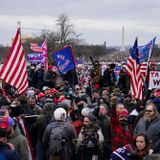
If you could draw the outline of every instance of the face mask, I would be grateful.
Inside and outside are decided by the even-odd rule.
[[[69,91],[69,94],[72,95],[73,93],[73,91]]]

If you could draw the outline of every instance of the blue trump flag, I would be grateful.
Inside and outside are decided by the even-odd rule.
[[[153,39],[147,44],[143,46],[141,46],[137,49],[139,49],[139,56],[138,56],[140,63],[147,62],[148,60],[149,59],[150,59],[153,46],[155,42],[156,37]]]
[[[68,71],[72,70],[75,66],[74,59],[73,55],[72,48],[71,46],[66,46],[60,50],[58,50],[52,53],[53,58],[57,67],[62,74],[66,74]]]

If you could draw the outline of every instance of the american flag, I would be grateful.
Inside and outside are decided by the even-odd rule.
[[[44,40],[43,44],[42,42],[42,49],[43,55],[42,53],[43,57],[43,61],[45,70],[48,70],[48,62],[47,49],[47,40]]]
[[[39,44],[31,43],[30,44],[30,49],[35,52],[43,52],[42,47],[40,46],[37,45]]]
[[[138,53],[138,49],[137,38],[136,38],[133,48],[132,48],[127,62],[126,69],[126,73],[129,75],[131,83],[131,95],[136,98],[138,95],[137,96],[138,90],[138,79],[140,79],[139,65],[137,64],[139,64]]]
[[[0,79],[4,80],[7,84],[8,83],[16,88],[20,94],[24,94],[27,91],[28,87],[28,79],[26,69],[26,65],[24,53],[23,48],[21,41],[20,33],[20,29],[18,29],[15,37],[13,42],[9,53],[5,60],[5,61],[0,72]]]
[[[136,40],[132,49],[129,57],[127,63],[126,68],[126,72],[129,76],[131,81],[131,88],[130,92],[131,94],[134,98],[142,100],[142,91],[144,83],[145,83],[148,69],[148,62],[151,56],[152,49],[155,41],[155,37],[154,39],[150,41],[147,45],[142,46],[138,48],[137,39]]]

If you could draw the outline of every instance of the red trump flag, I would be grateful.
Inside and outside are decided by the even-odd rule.
[[[1,70],[0,73],[0,79],[4,80],[5,82],[11,84],[9,85],[16,87],[14,88],[18,89],[19,94],[23,94],[27,91],[28,87],[28,78],[26,70],[26,64],[25,57],[22,44],[21,41],[20,33],[20,29],[18,29],[16,35],[14,39],[8,55],[5,60]]]

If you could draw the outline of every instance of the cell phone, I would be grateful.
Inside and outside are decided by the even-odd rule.
[[[5,114],[5,112],[4,111],[0,111],[0,116],[4,116]]]

